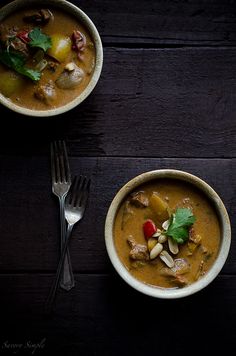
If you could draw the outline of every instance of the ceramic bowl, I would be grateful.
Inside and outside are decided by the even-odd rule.
[[[101,73],[103,62],[103,52],[102,43],[98,32],[94,24],[88,16],[79,8],[73,4],[67,1],[63,0],[15,0],[5,6],[1,8],[0,15],[0,22],[9,15],[14,12],[18,11],[20,9],[25,8],[29,9],[29,5],[31,7],[36,6],[38,7],[43,6],[50,7],[50,6],[61,9],[77,18],[79,23],[83,24],[90,34],[93,41],[95,45],[96,54],[96,58],[94,70],[91,79],[89,83],[83,92],[77,97],[70,102],[63,106],[57,108],[45,110],[34,110],[28,109],[24,107],[19,106],[12,102],[7,98],[0,93],[0,103],[12,110],[21,114],[30,116],[43,117],[53,116],[61,114],[66,112],[72,109],[78,105],[86,99],[88,95],[92,92],[98,81]]]
[[[216,278],[226,261],[229,252],[231,240],[231,229],[229,217],[225,207],[222,201],[216,192],[203,180],[193,175],[186,172],[175,170],[170,170],[157,170],[144,173],[134,178],[122,187],[115,196],[109,208],[106,219],[105,226],[105,242],[107,251],[111,262],[118,273],[129,285],[138,291],[153,297],[167,299],[172,299],[184,297],[191,295],[203,289]],[[196,187],[208,198],[215,208],[220,223],[221,231],[221,242],[219,252],[217,258],[208,272],[197,281],[185,287],[176,289],[166,288],[160,288],[146,284],[132,276],[120,260],[115,247],[113,235],[113,228],[116,215],[121,204],[126,197],[135,189],[144,183],[164,178],[176,179],[182,181],[187,182]]]

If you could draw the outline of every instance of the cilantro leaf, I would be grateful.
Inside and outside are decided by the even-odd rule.
[[[30,42],[27,44],[32,47],[37,47],[42,49],[46,52],[52,45],[52,42],[50,36],[46,35],[47,34],[42,33],[40,28],[34,28],[29,34]]]
[[[17,53],[14,53],[7,50],[1,50],[0,53],[0,59],[2,63],[10,67],[11,68],[21,66],[23,66],[25,62],[24,58],[21,54]]]
[[[40,72],[29,68],[25,67],[25,60],[23,56],[19,53],[17,53],[5,50],[0,50],[0,62],[19,73],[25,76],[26,76],[34,81],[38,81],[40,78]]]
[[[34,81],[36,81],[40,80],[41,75],[40,72],[26,67],[24,66],[20,67],[19,67],[17,71],[21,74],[28,77],[29,78]]]
[[[194,223],[196,219],[191,210],[187,208],[178,208],[172,215],[170,219],[170,224],[166,232],[166,235],[172,237],[174,241],[175,241],[180,244],[184,243],[188,238],[189,236],[189,230],[190,226]]]

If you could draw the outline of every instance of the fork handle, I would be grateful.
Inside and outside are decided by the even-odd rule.
[[[65,255],[63,270],[63,272],[61,276],[60,284],[61,288],[68,291],[72,288],[73,288],[75,284],[74,279],[69,251],[68,252],[68,248]],[[66,225],[64,208],[65,204],[65,196],[62,196],[60,200],[60,213],[61,233],[61,253],[63,250],[63,248],[66,241]]]
[[[46,314],[50,314],[52,311],[53,304],[56,294],[57,291],[60,278],[62,269],[63,267],[64,261],[66,254],[67,249],[69,242],[73,225],[68,225],[66,235],[66,239],[61,255],[58,265],[56,275],[52,285],[46,302],[45,309]]]

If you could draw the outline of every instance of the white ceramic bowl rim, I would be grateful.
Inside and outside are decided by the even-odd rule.
[[[90,18],[79,8],[73,4],[65,0],[15,0],[6,5],[0,9],[0,22],[7,16],[19,9],[27,7],[32,6],[37,6],[43,5],[52,6],[63,9],[70,14],[78,18],[78,19],[86,28],[89,32],[94,42],[96,51],[96,57],[95,68],[89,83],[82,93],[76,98],[71,101],[65,105],[60,107],[46,110],[34,110],[19,106],[12,102],[0,93],[0,101],[3,105],[12,110],[18,113],[29,116],[47,117],[52,116],[58,115],[68,111],[72,109],[85,100],[92,91],[96,85],[99,79],[101,73],[103,62],[103,52],[101,39],[99,34],[94,24]]]
[[[203,180],[189,173],[182,171],[170,169],[163,169],[144,173],[132,179],[120,189],[114,198],[109,208],[106,219],[105,226],[105,243],[109,257],[114,267],[121,277],[131,286],[140,292],[153,297],[168,299],[173,299],[185,297],[193,294],[201,290],[214,280],[222,268],[227,258],[229,252],[231,240],[231,230],[229,217],[226,209],[222,201],[216,192]],[[170,289],[160,288],[143,283],[132,276],[125,267],[117,255],[113,238],[113,225],[118,208],[124,199],[129,193],[142,184],[152,180],[160,179],[163,178],[169,178],[178,179],[194,185],[202,191],[203,191],[213,204],[218,215],[221,227],[222,235],[222,239],[220,249],[217,257],[210,270],[200,279],[191,285],[178,289]]]

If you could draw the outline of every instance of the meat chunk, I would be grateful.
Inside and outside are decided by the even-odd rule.
[[[24,15],[23,20],[28,23],[39,24],[45,24],[49,22],[49,21],[53,16],[50,10],[46,9],[40,9],[39,11],[28,13]]]
[[[20,53],[26,58],[30,57],[29,56],[29,51],[26,43],[21,40],[21,39],[16,37],[15,39],[10,42],[10,47],[16,51],[16,52]]]
[[[185,274],[190,271],[190,265],[188,261],[183,258],[179,258],[174,260],[174,266],[171,268],[169,268],[165,267],[160,270],[161,275],[168,277],[172,277],[177,275],[181,275]]]
[[[148,206],[149,204],[149,202],[148,198],[143,191],[138,191],[140,192],[136,192],[131,195],[130,203],[138,208],[144,208]]]
[[[133,237],[131,235],[127,240],[131,248],[130,253],[129,255],[132,260],[146,261],[149,260],[149,254],[148,249],[146,245],[136,243]]]
[[[181,275],[176,275],[174,276],[170,279],[173,284],[179,287],[183,287],[189,284],[189,282],[185,276]]]
[[[188,279],[184,276],[182,276],[188,272],[189,272],[190,268],[188,261],[182,258],[179,258],[174,260],[174,266],[171,268],[165,268],[167,267],[162,268],[160,272],[162,276],[164,276],[168,279],[171,284],[175,286],[182,287],[188,284],[190,284],[189,283]]]
[[[73,42],[72,49],[73,49],[78,52],[83,51],[86,45],[86,37],[78,30],[74,30],[72,36],[72,44]]]
[[[35,97],[43,102],[48,105],[51,105],[56,98],[56,94],[55,87],[53,81],[50,80],[47,84],[43,85],[39,85],[36,89],[34,93]]]
[[[26,59],[29,55],[29,51],[27,47],[27,44],[19,37],[18,36],[18,28],[16,27],[9,27],[2,24],[0,27],[0,41],[2,44],[4,48],[10,48],[26,57]]]
[[[0,27],[0,39],[1,43],[5,45],[6,47],[9,43],[9,40],[13,38],[17,35],[18,29],[17,27],[9,27],[3,24],[1,24]]]
[[[202,238],[201,235],[195,233],[195,231],[193,227],[191,227],[189,231],[189,236],[188,247],[189,251],[188,255],[192,255],[196,249],[201,243]]]

